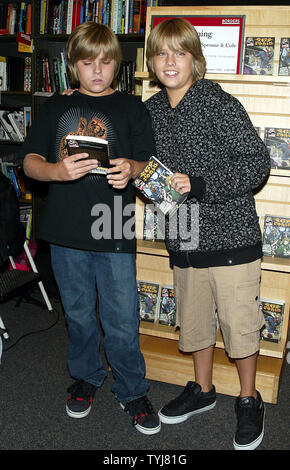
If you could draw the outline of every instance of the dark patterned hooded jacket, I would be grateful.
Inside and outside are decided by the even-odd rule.
[[[183,208],[182,219],[179,211],[179,222],[166,223],[166,241],[172,264],[182,267],[189,266],[203,267],[239,264],[254,261],[262,256],[261,243],[261,234],[252,190],[262,184],[269,172],[270,166],[270,157],[265,145],[258,135],[241,103],[234,97],[227,93],[217,84],[203,78],[194,83],[176,107],[172,110],[165,88],[144,103],[151,113],[157,149],[157,157],[173,171],[189,175],[191,180],[191,191]],[[183,223],[186,206],[187,223]],[[191,243],[195,237],[196,243]]]

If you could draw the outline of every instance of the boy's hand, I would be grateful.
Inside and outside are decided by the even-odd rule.
[[[107,173],[107,178],[108,182],[113,188],[118,189],[124,189],[127,185],[129,181],[134,175],[134,161],[129,159],[123,158],[117,158],[109,161],[112,166]]]
[[[93,168],[94,169],[98,167],[98,161],[93,159],[87,159],[89,154],[85,153],[79,153],[81,154],[76,154],[65,158],[61,161],[56,164],[56,176],[58,181],[69,181],[78,179],[90,172]]]
[[[174,173],[174,174],[171,179],[171,184],[172,188],[180,194],[182,194],[190,192],[191,188],[191,184],[188,175],[183,174],[179,173]]]

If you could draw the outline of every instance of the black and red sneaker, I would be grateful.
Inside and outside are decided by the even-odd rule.
[[[147,396],[144,396],[125,404],[120,403],[120,404],[124,411],[129,413],[133,418],[132,425],[139,431],[144,434],[154,434],[160,432],[161,426],[159,418]]]
[[[66,411],[69,416],[75,418],[82,418],[88,415],[91,409],[91,407],[97,387],[89,383],[82,380],[78,380],[71,385],[67,390],[69,394],[67,401],[66,407]]]

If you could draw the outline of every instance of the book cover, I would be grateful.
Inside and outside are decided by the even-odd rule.
[[[278,71],[278,75],[283,76],[290,76],[290,38],[286,38],[282,37],[280,42],[279,59]]]
[[[262,247],[264,255],[269,256],[281,258],[290,258],[290,217],[286,217],[269,215],[265,215],[264,221],[263,236],[263,245]]]
[[[26,239],[29,240],[30,240],[31,235],[32,221],[32,206],[30,205],[20,205],[19,209],[20,213],[20,220],[23,225],[25,229],[26,235]]]
[[[273,66],[275,38],[273,37],[246,37],[245,43],[244,60],[243,74],[266,75],[273,75]]]
[[[20,141],[24,141],[25,132],[24,117],[24,111],[23,109],[20,109],[16,110],[12,110],[12,111],[8,113],[8,118],[10,121]]]
[[[160,217],[158,212],[153,204],[144,204],[144,214],[143,237],[144,240],[153,241],[162,241],[165,239],[164,232],[165,234],[164,219]]]
[[[151,322],[156,322],[158,315],[159,302],[160,292],[160,288],[159,284],[146,281],[137,281],[138,297],[139,301],[139,305],[140,319],[144,321]]]
[[[6,109],[0,109],[0,125],[9,138],[9,140],[19,142],[20,140],[8,116],[9,114],[9,110],[8,108]],[[4,140],[8,140],[6,139],[4,138]],[[4,133],[3,136],[5,135]]]
[[[96,159],[100,162],[98,168],[91,170],[91,173],[106,174],[109,167],[110,167],[109,158],[109,145],[107,140],[89,136],[69,135],[66,138],[66,144],[67,150],[69,155],[73,155],[81,153],[88,153],[89,155],[88,159]]]
[[[281,300],[276,300],[261,298],[260,301],[260,308],[264,316],[265,320],[265,327],[261,331],[261,339],[267,341],[278,343],[281,339],[281,334],[283,319],[285,305],[285,301]]]
[[[160,302],[159,319],[159,323],[164,325],[175,326],[176,322],[176,305],[173,286],[162,286],[161,289]]]
[[[270,128],[266,127],[264,133],[264,142],[270,154],[271,162],[271,167],[277,169],[290,169],[290,129],[286,128]]]
[[[10,167],[9,170],[11,176],[11,180],[13,184],[16,194],[18,198],[21,196],[21,191],[16,177],[15,172],[13,167]]]
[[[147,164],[139,174],[132,184],[146,197],[153,202],[156,206],[164,215],[173,215],[182,203],[183,203],[187,196],[187,194],[180,194],[172,188],[170,183],[173,172],[157,159],[156,157],[152,156],[149,160]]]

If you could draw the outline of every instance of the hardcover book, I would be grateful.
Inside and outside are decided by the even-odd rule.
[[[278,75],[281,76],[290,76],[290,38],[286,38],[282,37],[280,43],[279,58]]]
[[[243,74],[266,75],[273,75],[273,65],[274,53],[275,37],[246,37],[245,45],[244,60]]]
[[[91,173],[103,174],[103,175],[107,174],[107,171],[110,166],[109,159],[109,145],[107,140],[89,136],[69,135],[66,138],[66,142],[67,150],[69,155],[73,155],[81,153],[89,153],[88,159],[97,159],[99,163],[98,168],[91,170]]]
[[[261,339],[267,341],[278,343],[281,339],[281,334],[285,304],[285,302],[281,300],[276,300],[261,298],[260,301],[260,308],[264,316],[265,320],[265,327],[261,331]]]
[[[139,174],[132,184],[146,197],[153,202],[156,206],[164,215],[173,215],[182,203],[183,203],[187,196],[187,194],[182,195],[176,191],[171,186],[171,177],[173,176],[173,172],[156,158],[153,155],[149,160],[147,164]]]
[[[144,321],[151,322],[156,322],[158,315],[159,302],[160,292],[160,288],[159,284],[146,281],[137,281],[138,296],[139,300],[140,315],[140,319]]]
[[[264,223],[263,236],[263,251],[264,255],[281,258],[290,258],[290,217],[286,217],[269,215],[265,215]]]
[[[264,135],[264,142],[270,154],[272,168],[286,169],[290,169],[290,129],[286,128],[265,128]]]

